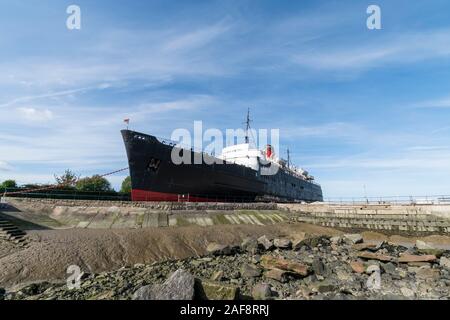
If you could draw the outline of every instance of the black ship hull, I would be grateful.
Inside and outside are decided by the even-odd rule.
[[[217,159],[217,163],[211,164],[211,156],[203,154],[202,164],[174,164],[171,157],[173,145],[157,139],[156,137],[128,130],[121,130],[124,141],[128,158],[132,188],[132,201],[253,201],[257,200],[300,201],[310,202],[323,200],[321,187],[317,184],[291,175],[283,170],[279,170],[275,175],[262,175],[257,171],[251,168],[232,163],[220,163],[221,160]],[[182,150],[191,153],[191,160],[201,154],[190,150]],[[206,157],[210,157],[209,161],[204,161]]]

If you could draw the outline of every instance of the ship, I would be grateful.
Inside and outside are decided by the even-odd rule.
[[[237,144],[223,148],[222,152],[218,157],[203,152],[183,147],[169,140],[127,129],[121,131],[128,159],[131,182],[131,201],[203,202],[304,202],[308,203],[323,201],[322,188],[307,171],[291,165],[289,160],[282,159],[275,154],[271,145],[267,145],[264,150],[259,150],[250,143],[248,135],[250,121],[249,114],[247,114],[245,143]],[[173,151],[189,154],[191,159],[202,159],[193,163],[175,163],[172,159]],[[268,167],[273,173],[268,174]]]

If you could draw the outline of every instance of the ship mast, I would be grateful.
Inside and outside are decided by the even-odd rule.
[[[287,149],[287,165],[290,170],[290,151],[291,150]]]
[[[246,124],[246,128],[245,143],[249,143],[249,137],[250,121],[251,123],[250,116],[250,108],[248,108],[247,116],[245,124]]]

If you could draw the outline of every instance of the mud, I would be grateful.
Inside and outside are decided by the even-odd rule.
[[[0,286],[9,289],[14,289],[29,283],[42,281],[59,282],[65,281],[67,267],[71,265],[79,265],[84,272],[95,273],[116,270],[122,267],[128,267],[138,264],[149,264],[156,262],[202,256],[206,254],[206,247],[209,242],[215,242],[223,244],[232,245],[241,243],[244,238],[265,235],[272,237],[286,237],[291,239],[302,238],[311,235],[327,235],[332,236],[344,234],[339,230],[301,223],[289,224],[281,223],[267,226],[243,225],[218,225],[205,227],[195,226],[159,228],[125,229],[80,229],[58,230],[38,230],[29,232],[30,243],[28,247],[22,248],[13,247],[8,244],[1,244],[0,255]],[[373,232],[362,232],[364,240],[368,242],[373,241],[386,240],[394,243],[413,246],[417,238],[446,247],[450,246],[450,237],[446,236],[413,237],[391,236]]]

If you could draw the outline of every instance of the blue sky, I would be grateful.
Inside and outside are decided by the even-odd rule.
[[[254,128],[279,128],[281,133],[281,149],[290,148],[294,162],[310,171],[322,185],[325,197],[364,196],[363,184],[369,196],[450,194],[450,174],[450,3],[446,1],[243,1],[40,1],[0,0],[0,180],[15,178],[19,183],[52,182],[54,174],[69,168],[84,176],[127,167],[126,157],[119,130],[123,128],[123,119],[130,116],[132,129],[167,137],[176,128],[192,128],[194,120],[203,120],[204,126],[222,129],[241,127],[247,107],[251,108]],[[82,13],[82,30],[69,31],[66,27],[66,7],[71,4],[80,5]],[[366,8],[371,4],[380,5],[382,15],[382,30],[366,29]],[[125,176],[121,174],[110,178],[116,188]]]

